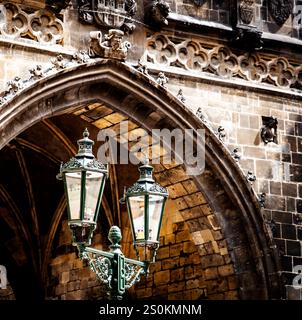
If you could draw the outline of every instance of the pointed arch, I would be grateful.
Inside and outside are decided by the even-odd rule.
[[[280,298],[279,262],[275,247],[265,225],[257,198],[248,182],[222,142],[218,140],[214,133],[183,104],[164,88],[160,86],[151,78],[137,71],[126,63],[110,60],[97,60],[84,65],[74,66],[43,79],[19,93],[10,101],[5,104],[0,111],[0,129],[2,133],[0,140],[0,149],[24,130],[37,122],[55,115],[59,115],[78,106],[95,101],[99,101],[104,103],[114,110],[128,117],[134,122],[139,124],[149,132],[158,124],[162,128],[170,128],[191,129],[195,131],[200,128],[205,129],[206,145],[206,160],[207,168],[203,175],[193,177],[195,182],[206,197],[221,224],[227,240],[232,251],[232,255],[241,290],[241,297],[251,299]],[[238,230],[246,236],[247,240],[244,244],[236,242]],[[228,212],[226,202],[231,201],[234,209],[231,216]],[[160,117],[147,117],[154,112],[158,113]],[[249,274],[254,281],[245,281]],[[195,140],[195,146],[199,147],[199,142]]]

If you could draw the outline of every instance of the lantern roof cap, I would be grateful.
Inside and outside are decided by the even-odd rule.
[[[108,169],[106,164],[104,164],[96,159],[92,152],[92,146],[94,145],[94,141],[89,138],[89,132],[86,127],[83,133],[83,138],[77,141],[79,148],[78,153],[67,162],[63,164],[62,162],[60,169],[60,173],[57,176],[58,179],[62,179],[62,173],[66,172],[79,171],[85,170],[90,171],[102,172],[108,175]]]
[[[143,163],[139,168],[140,176],[137,182],[136,182],[130,187],[129,187],[125,193],[125,196],[144,194],[148,193],[161,195],[167,197],[168,193],[167,189],[157,184],[153,178],[153,172],[154,168],[149,164],[149,161],[147,157],[146,159],[144,159]]]

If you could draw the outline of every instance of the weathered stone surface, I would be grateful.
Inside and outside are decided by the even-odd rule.
[[[89,32],[97,26],[80,24],[73,12],[74,8],[69,7],[63,12],[64,18],[56,13],[48,13],[52,24],[43,27],[41,31],[11,30],[13,34],[8,38],[3,23],[0,29],[2,41],[0,65],[0,88],[16,94],[10,110],[4,106],[10,105],[6,95],[1,96],[1,147],[5,148],[0,156],[1,164],[12,163],[8,149],[15,145],[14,137],[23,132],[17,139],[27,150],[35,142],[35,152],[45,147],[47,157],[54,158],[49,162],[57,163],[74,153],[75,135],[82,125],[95,129],[95,137],[99,130],[109,128],[117,132],[119,123],[129,117],[135,120],[129,127],[129,139],[132,147],[141,134],[154,128],[202,128],[202,122],[190,116],[186,109],[195,112],[200,106],[212,130],[206,130],[207,168],[199,178],[187,174],[183,167],[174,163],[157,165],[155,177],[158,182],[169,189],[170,197],[165,214],[166,224],[160,239],[161,245],[156,257],[157,263],[152,266],[148,287],[138,289],[137,296],[148,298],[155,295],[167,298],[199,298],[206,294],[204,289],[194,287],[201,275],[213,283],[209,285],[210,297],[235,299],[237,287],[259,282],[267,271],[253,269],[261,252],[270,252],[265,258],[272,262],[271,242],[264,226],[263,215],[269,222],[280,253],[290,259],[299,258],[302,233],[297,214],[301,214],[302,180],[302,126],[300,93],[301,89],[301,54],[292,43],[290,53],[286,45],[279,43],[278,50],[266,47],[261,51],[253,53],[246,60],[246,51],[221,44],[219,32],[210,40],[192,24],[190,39],[182,32],[183,23],[179,20],[177,37],[171,36],[169,26],[157,34],[140,28],[128,38],[133,44],[128,60],[124,65],[113,61],[91,62],[77,69],[72,58],[76,49],[88,48]],[[49,285],[52,298],[72,299],[100,297],[101,291],[93,273],[78,260],[70,244],[70,236],[57,231],[60,235],[58,248],[52,252],[53,244],[49,242],[47,261],[51,278]],[[209,1],[200,6],[180,0],[169,1],[172,12],[198,19],[200,26],[207,20],[230,25],[230,17],[238,15],[229,11],[230,1]],[[298,24],[290,19],[279,29],[269,15],[267,5],[263,3],[254,10],[254,23],[264,32],[301,38]],[[151,78],[141,72],[137,76],[134,66],[140,58],[142,63],[147,54],[154,73],[164,68],[169,69],[169,81],[166,88],[158,89]],[[259,136],[262,116],[278,118],[278,144],[263,145]],[[107,200],[112,211],[102,208],[108,221],[118,219],[123,227],[130,222],[122,215],[120,219],[114,194],[123,192],[108,188]],[[42,38],[54,22],[64,26],[64,33],[60,32],[59,46],[46,46],[42,43],[52,39]],[[41,1],[22,1],[21,16],[23,11],[30,15],[44,8]],[[232,271],[233,261],[239,261],[240,269],[247,263],[248,281],[244,282],[240,273],[236,285]],[[17,239],[4,239],[8,248],[21,247],[14,253],[22,261],[28,259]],[[127,185],[132,179],[132,173],[117,166],[118,185]],[[240,174],[251,170],[257,175],[257,181],[247,187]],[[46,241],[52,214],[44,214],[42,220],[48,224],[42,227],[40,238]],[[265,212],[259,209],[253,192],[266,193]],[[225,128],[226,136],[222,143],[211,137],[220,125]],[[174,101],[173,93],[181,88],[186,99],[185,107]],[[234,162],[227,151],[239,147],[243,157],[238,163]],[[130,245],[130,231],[125,228],[123,248],[135,256]],[[51,73],[52,82],[46,79],[51,59],[60,54],[63,59],[57,61]],[[183,273],[189,287],[184,287],[175,270],[184,268]],[[33,73],[42,81],[26,91]],[[21,87],[5,84],[17,76],[21,78]],[[46,136],[41,129],[50,116],[54,127],[48,127]],[[170,270],[168,283],[161,283],[162,273]],[[37,160],[39,166],[53,177],[52,170]],[[257,238],[260,230],[263,242],[258,246],[251,239]],[[146,35],[159,37],[154,46],[149,45],[151,40]],[[26,130],[38,122],[40,126],[34,133]],[[42,65],[34,73],[27,70],[37,63]],[[298,298],[289,286],[286,297]],[[55,192],[49,191],[49,201],[35,201],[57,204],[51,197]],[[266,297],[262,290],[254,291],[254,297]],[[32,216],[23,205],[21,217]],[[41,183],[33,186],[34,192],[42,190]],[[30,227],[30,234],[37,235],[30,222],[25,225]],[[268,270],[278,273],[273,267],[275,263],[268,263]],[[106,244],[106,239],[96,237],[95,242]],[[174,27],[175,16],[171,15],[168,23]],[[20,172],[16,164],[7,171]],[[29,170],[36,161],[26,160]],[[15,121],[3,116],[15,114]],[[37,138],[40,134],[44,141],[40,146]],[[40,171],[30,172],[29,176],[38,176]],[[261,278],[252,278],[256,272],[261,272]],[[224,279],[220,283],[218,277],[227,278],[228,290]],[[74,73],[68,76],[68,68],[74,68]],[[45,279],[47,279],[47,266],[43,266]],[[5,178],[1,178],[0,184],[7,184]],[[6,185],[8,193],[15,189]],[[26,21],[26,28],[30,23],[30,16]],[[48,176],[42,183],[51,181]],[[161,151],[159,146],[156,152],[159,156]],[[25,203],[23,198],[15,202]],[[42,94],[41,100],[35,93]],[[290,266],[284,263],[284,270]],[[12,225],[17,223],[4,220]],[[22,190],[20,197],[27,192]],[[273,93],[266,88],[273,88]],[[62,141],[55,145],[55,140]],[[55,229],[52,234],[55,239]]]

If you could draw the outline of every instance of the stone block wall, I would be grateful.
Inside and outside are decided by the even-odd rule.
[[[257,194],[266,193],[266,199],[263,213],[278,247],[282,266],[285,292],[284,297],[291,299],[302,299],[302,292],[293,288],[294,266],[302,265],[301,243],[302,239],[302,114],[301,91],[271,90],[268,86],[256,89],[252,88],[253,80],[249,81],[250,86],[234,85],[232,78],[220,77],[221,82],[201,79],[203,74],[195,75],[195,79],[187,75],[194,70],[188,69],[185,77],[178,69],[170,69],[168,89],[176,95],[181,87],[186,99],[186,104],[195,114],[200,107],[214,131],[220,126],[225,127],[226,135],[224,143],[231,153],[237,147],[242,158],[237,164],[245,173],[251,171],[257,176],[253,188]],[[205,252],[211,252],[211,259],[208,255],[201,256],[192,232],[194,222],[183,225],[183,220],[178,218],[169,222],[173,228],[166,231],[162,238],[162,246],[159,250],[156,264],[152,266],[150,278],[133,292],[137,297],[146,298],[153,296],[182,299],[190,298],[236,298],[237,294],[231,261],[221,261],[222,253],[216,256],[212,241],[204,241],[203,245]],[[18,39],[11,44],[7,39],[0,38],[0,89],[6,88],[6,82],[16,76],[28,77],[28,69],[37,63],[47,66],[51,58],[60,53],[72,53],[74,49],[87,47],[88,32],[96,27],[80,25],[75,10],[66,13],[63,45],[49,46],[27,39]],[[70,239],[67,235],[65,240],[61,238],[56,252],[50,265],[50,275],[47,295],[51,299],[84,299],[89,297],[100,298],[102,290],[100,285],[96,282],[94,274],[87,271],[79,260],[70,244]],[[170,5],[173,12],[198,18],[229,24],[228,7],[230,1],[205,1],[199,7],[190,0],[170,0]],[[301,37],[299,17],[289,18],[281,28],[277,28],[267,10],[267,1],[256,1],[256,16],[263,31],[295,37]],[[278,118],[278,143],[263,144],[260,135],[263,116],[272,116]],[[177,189],[175,200],[187,216],[194,216],[194,212],[201,211],[202,205],[191,205],[192,196],[180,197],[184,184],[172,187]],[[145,44],[145,33],[137,30],[130,38],[134,44],[133,54],[136,61]],[[295,66],[300,66],[299,55],[294,55]],[[104,239],[96,239],[96,245],[102,244]],[[302,5],[301,1],[296,1],[295,9]],[[62,235],[66,230],[66,225],[62,225]],[[296,22],[297,28],[290,28]],[[223,247],[223,237],[219,241]],[[75,35],[73,29],[78,31]]]
[[[206,83],[202,84],[187,80],[186,86],[183,90],[187,105],[195,112],[200,108],[215,132],[219,126],[225,127],[226,135],[224,143],[231,153],[237,147],[242,157],[237,164],[246,175],[248,171],[252,171],[256,176],[256,181],[251,185],[257,194],[266,193],[266,199],[263,214],[271,229],[272,234],[279,249],[283,273],[282,278],[285,288],[284,297],[291,299],[301,299],[301,289],[293,289],[293,279],[297,274],[293,272],[293,268],[298,265],[302,265],[301,251],[302,237],[302,109],[301,97],[271,95],[263,92],[254,92],[250,90],[233,89]],[[277,144],[271,142],[266,144],[261,140],[260,132],[263,125],[261,116],[272,116],[278,118]],[[176,93],[179,86],[177,79],[171,78],[169,88]]]
[[[170,3],[171,11],[183,15],[191,17],[208,21],[213,21],[228,25],[230,22],[230,10],[229,12],[230,5],[230,1],[212,0],[199,1],[187,0],[171,0],[166,2]]]
[[[156,259],[156,263],[151,266],[149,277],[136,287],[135,294],[137,298],[152,299],[187,300],[214,299],[238,299],[237,282],[233,266],[231,261],[225,261],[220,254],[209,254],[215,250],[212,246],[213,240],[209,231],[210,237],[206,238],[206,234],[204,231],[203,236],[205,241],[203,247],[206,255],[202,256],[201,247],[196,246],[192,239],[193,234],[190,235],[188,228],[184,222],[181,221],[173,224],[171,232],[161,238],[161,244]]]
[[[158,299],[181,300],[214,299],[238,299],[238,284],[230,254],[220,227],[213,214],[200,193],[196,192],[196,188],[191,180],[181,181],[180,175],[175,175],[175,179],[180,180],[175,183],[172,172],[176,169],[171,169],[169,173],[164,174],[163,167],[158,166],[156,175],[169,176],[174,183],[168,182],[168,186],[171,200],[167,203],[161,231],[160,244],[155,263],[151,265],[148,277],[142,276],[141,281],[124,294],[126,299]],[[57,238],[53,246],[53,255],[48,268],[47,299],[62,300],[75,300],[102,299],[106,298],[106,289],[97,279],[95,274],[90,270],[88,266],[79,259],[75,247],[71,246],[71,238],[66,219],[63,221],[57,233]],[[135,253],[132,247],[131,235],[127,226],[128,222],[124,220],[122,249],[127,257],[135,258]],[[99,226],[94,235],[92,247],[108,250],[108,240],[106,240],[106,231]],[[178,208],[182,202],[182,210],[178,211],[174,202],[176,200]],[[197,199],[198,193],[201,200]],[[127,216],[125,211],[122,216]],[[199,229],[202,223],[202,230]],[[179,190],[183,188],[183,193]]]
[[[103,285],[96,279],[96,275],[92,272],[87,264],[81,261],[78,256],[77,249],[71,245],[71,235],[66,220],[63,221],[57,235],[58,239],[53,247],[53,255],[48,267],[47,283],[46,288],[46,297],[50,300],[95,300],[100,299],[106,296]],[[102,249],[102,244],[107,243],[98,228],[97,228],[95,236],[93,240],[93,245],[97,248]]]

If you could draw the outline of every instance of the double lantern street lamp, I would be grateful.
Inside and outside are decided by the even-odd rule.
[[[109,252],[91,248],[91,240],[96,227],[106,180],[109,174],[107,166],[96,159],[92,152],[93,141],[89,137],[89,131],[85,129],[82,139],[78,140],[79,149],[75,157],[61,166],[58,179],[63,180],[67,199],[68,219],[68,224],[72,233],[73,245],[77,246],[80,258],[87,261],[90,267],[96,274],[99,280],[107,285],[111,299],[121,299],[124,291],[140,280],[141,273],[147,275],[150,263],[154,262],[156,252],[159,246],[159,236],[164,209],[168,194],[167,190],[155,182],[152,176],[153,168],[147,162],[139,167],[140,177],[136,183],[125,191],[122,202],[126,202],[132,233],[134,246],[138,260],[126,258],[123,254],[119,243],[122,238],[120,227],[112,226],[109,231],[108,238],[111,243]]]

